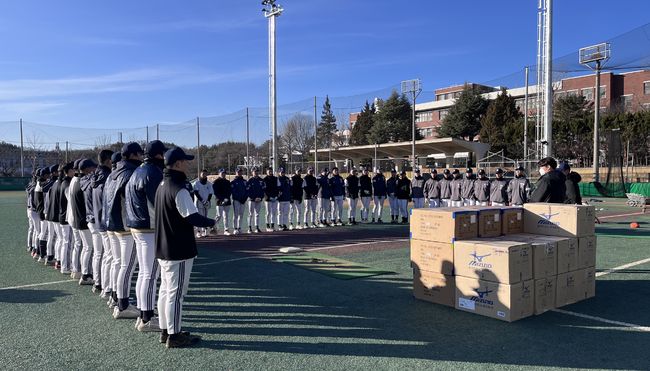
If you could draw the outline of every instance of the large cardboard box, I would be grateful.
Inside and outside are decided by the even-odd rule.
[[[467,206],[462,209],[475,210],[478,212],[478,238],[499,237],[502,233],[502,222],[501,215],[502,211],[501,207],[477,206]]]
[[[474,313],[510,322],[533,315],[534,310],[534,281],[530,280],[519,282],[511,285],[481,280],[477,278],[472,278],[456,276],[456,298],[455,307],[460,310]]]
[[[453,244],[447,243],[412,239],[410,242],[410,249],[411,263],[412,267],[424,271],[437,273],[441,273],[447,275],[453,275]]]
[[[534,292],[535,296],[534,307],[534,313],[537,315],[541,314],[556,307],[556,289],[557,279],[556,275],[551,277],[547,277],[540,279],[535,280],[535,287]]]
[[[533,277],[537,279],[554,276],[557,274],[557,243],[550,241],[532,241],[531,245],[533,253]]]
[[[522,242],[493,240],[477,240],[457,241],[454,245],[454,273],[458,275],[472,278],[476,277],[487,281],[498,282],[509,284],[532,279],[532,252],[530,244]]]
[[[581,288],[576,299],[578,301],[594,297],[595,295],[595,286],[596,282],[595,267],[588,267],[579,271],[581,282]]]
[[[580,300],[584,278],[583,276],[584,272],[580,271],[573,271],[560,274],[557,275],[556,298],[556,308],[575,303]]]
[[[524,232],[523,208],[519,207],[514,207],[510,208],[502,208],[502,235],[508,235],[522,233]]]
[[[571,271],[574,271],[578,269],[578,238],[573,238],[550,236],[542,236],[536,235],[529,241],[534,242],[551,242],[557,244],[557,274],[564,273]]]
[[[596,264],[596,251],[597,241],[595,236],[588,236],[586,237],[580,237],[578,240],[578,268],[582,269],[590,267],[594,267]]]
[[[412,209],[411,213],[410,228],[410,238],[419,240],[452,243],[457,240],[470,239],[478,237],[478,228],[477,211],[471,210],[452,208],[447,208],[425,209],[421,208],[419,209]]]
[[[421,300],[443,305],[454,307],[455,295],[455,280],[453,276],[430,272],[424,272],[414,268],[413,273],[413,293],[415,298]]]
[[[524,231],[527,233],[565,237],[575,237],[592,236],[595,232],[595,210],[593,206],[574,205],[547,203],[528,203],[524,205]]]

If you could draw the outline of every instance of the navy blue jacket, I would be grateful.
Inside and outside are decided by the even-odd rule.
[[[266,198],[264,199],[268,201],[273,198],[277,198],[279,194],[278,179],[276,176],[272,175],[268,175],[263,178],[265,185],[265,187],[264,191]]]
[[[299,203],[302,201],[303,197],[303,188],[302,190],[303,181],[302,177],[298,174],[294,174],[291,178],[291,197],[293,201],[297,201]]]
[[[147,158],[143,164],[135,170],[128,181],[125,189],[127,218],[126,219],[127,227],[138,229],[152,229],[154,226],[151,219],[155,214],[155,198],[156,192],[163,178],[163,170],[164,164],[163,160],[153,159]]]
[[[397,177],[392,177],[392,176],[387,179],[386,184],[387,194],[390,196],[396,197],[397,189]]]
[[[359,177],[360,191],[360,196],[363,197],[372,197],[372,181],[369,175],[362,175]]]
[[[350,198],[355,199],[359,197],[359,180],[357,176],[353,175],[349,175],[345,180],[347,197]]]
[[[93,209],[92,207],[96,227],[102,232],[106,232],[106,224],[103,212],[103,194],[105,182],[110,174],[111,170],[108,166],[99,165],[92,175],[91,185],[92,189]]]
[[[307,174],[303,179],[304,198],[307,200],[312,199],[318,196],[318,183],[316,178],[312,175]]]
[[[117,165],[116,169],[109,176],[105,184],[104,195],[104,206],[103,213],[107,231],[120,232],[125,231],[125,227],[124,223],[126,219],[127,214],[125,205],[126,201],[125,196],[125,191],[128,181],[135,170],[140,166],[141,162],[136,160],[122,160]]]
[[[265,194],[264,189],[265,191],[265,182],[261,177],[257,176],[258,177],[252,177],[248,180],[246,184],[247,194],[248,198],[253,201],[256,199],[262,200]]]
[[[329,178],[329,183],[331,191],[333,196],[345,196],[345,183],[343,178],[339,175],[333,175],[333,176]]]
[[[232,199],[237,201],[241,203],[245,203],[247,199],[247,185],[245,181],[242,176],[238,176],[233,179],[230,183]]]
[[[231,201],[232,189],[231,183],[228,179],[219,177],[214,181],[212,186],[216,201],[217,206],[227,206],[231,205]]]
[[[280,184],[279,188],[278,201],[283,202],[290,202],[291,200],[291,185],[290,178],[285,175],[286,176],[281,176],[277,178]]]
[[[318,188],[318,197],[321,198],[329,199],[333,197],[330,185],[329,184],[329,178],[325,175],[319,175],[316,180],[317,180]]]
[[[93,173],[90,173],[80,178],[80,188],[83,193],[86,214],[85,219],[87,223],[95,223],[93,208],[93,192],[92,183]]]
[[[379,197],[386,197],[387,195],[387,189],[386,180],[382,173],[377,173],[372,179],[372,184],[373,188],[374,196]]]

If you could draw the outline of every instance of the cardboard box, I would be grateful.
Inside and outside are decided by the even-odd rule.
[[[535,296],[534,305],[534,313],[537,315],[541,314],[556,307],[556,291],[557,277],[553,276],[535,280],[535,287],[534,292]]]
[[[441,273],[447,275],[454,275],[453,268],[453,244],[440,242],[426,241],[412,239],[410,242],[410,249],[411,263],[412,267],[424,271],[437,273]]]
[[[424,272],[414,268],[413,273],[413,293],[415,298],[421,300],[443,305],[454,307],[455,295],[455,278],[452,276],[429,272]]]
[[[581,285],[581,289],[576,297],[577,301],[584,300],[590,298],[595,297],[595,286],[596,282],[595,267],[588,267],[580,270]]]
[[[476,278],[471,278],[456,276],[456,299],[455,304],[457,309],[482,315],[510,322],[533,315],[534,310],[534,281],[530,280],[517,283],[511,285],[481,280]]]
[[[596,251],[597,241],[595,236],[589,236],[587,237],[580,237],[578,240],[578,268],[582,269],[590,267],[594,267],[596,264]]]
[[[478,206],[466,206],[461,209],[474,210],[478,212],[478,238],[497,237],[502,234],[502,220],[501,215],[502,211],[502,207]]]
[[[412,209],[411,213],[410,228],[410,238],[419,240],[452,243],[457,240],[470,239],[478,237],[478,228],[477,211],[471,210],[452,208],[445,208],[427,209],[421,208],[419,209]]]
[[[575,303],[580,300],[584,277],[582,277],[583,271],[574,271],[560,274],[557,275],[556,298],[556,308]]]
[[[524,232],[523,212],[523,208],[519,207],[514,207],[510,208],[502,208],[502,235],[508,235],[522,233]]]
[[[535,242],[531,242],[531,246],[533,253],[533,278],[538,279],[554,276],[557,274],[557,243],[550,241],[539,241]]]
[[[524,231],[527,233],[565,237],[576,237],[593,236],[595,233],[595,208],[591,206],[561,204],[547,203],[528,203],[524,205]]]
[[[534,242],[552,242],[557,244],[557,274],[578,270],[578,238],[572,238],[549,236],[542,236],[536,235],[529,241]]]
[[[530,244],[523,242],[491,240],[469,240],[454,242],[454,271],[456,275],[473,278],[477,277],[483,280],[511,284],[532,279],[532,252]]]

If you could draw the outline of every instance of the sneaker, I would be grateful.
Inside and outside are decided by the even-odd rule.
[[[290,223],[289,227],[288,228],[289,230],[293,230],[298,228],[294,227],[293,223]]]
[[[256,227],[255,231],[253,232],[256,233],[261,233],[261,231],[259,227]]]
[[[139,326],[142,322],[142,318],[140,317],[139,316],[136,320],[135,325],[135,329],[137,330]]]
[[[44,259],[43,257],[39,256],[37,260],[37,262],[42,263]]]
[[[110,294],[106,291],[101,291],[100,296],[99,294],[100,298],[105,299],[109,298]]]
[[[249,234],[253,233],[252,227],[251,229],[250,226],[247,233]]]
[[[197,232],[195,236],[197,237],[195,238],[201,238],[202,236],[203,235],[199,232]]]
[[[107,302],[107,305],[110,309],[117,308],[117,302],[112,298],[114,297],[110,296]]]
[[[302,230],[303,228],[301,224],[299,224],[294,228],[297,230]]]
[[[67,270],[63,270],[62,268],[61,273],[64,275],[70,275],[71,273],[71,271]]]
[[[233,231],[233,235],[239,235],[241,233],[240,230],[241,229],[236,229]]]
[[[150,321],[146,322],[140,321],[139,325],[136,327],[138,331],[143,332],[160,332],[161,330],[159,326],[159,322],[158,317],[152,317]]]
[[[53,266],[55,265],[55,261],[52,259],[47,259],[44,261],[44,265],[47,266]]]
[[[72,272],[70,276],[72,277],[70,278],[77,280],[75,279],[80,279],[82,278],[82,274],[79,272]]]
[[[284,224],[281,228],[282,231],[287,231],[290,229],[285,225]]]
[[[178,348],[190,346],[194,345],[200,341],[201,337],[194,335],[192,335],[188,332],[183,332],[167,338],[166,345],[167,348]]]
[[[61,264],[58,260],[54,265],[55,266],[53,266],[55,270],[60,270],[61,268]]]
[[[169,336],[169,335],[167,332],[167,330],[161,330],[160,341],[160,343],[164,344],[166,343]],[[185,334],[189,335],[189,332],[185,331],[182,331],[181,334]]]
[[[227,230],[225,230],[224,233],[225,236],[229,236],[232,234]]]
[[[320,228],[324,228],[326,225],[321,222],[321,223],[318,224],[319,229]]]
[[[337,222],[337,226],[342,226],[345,224],[342,222],[343,221],[339,219]]]
[[[113,314],[113,318],[116,319],[134,319],[139,317],[140,313],[140,312],[135,306],[131,305],[130,305],[124,310],[120,311],[118,306],[114,307]]]
[[[102,291],[103,291],[101,286],[99,285],[94,285],[91,290],[94,293],[100,293],[101,295]]]
[[[85,285],[92,285],[94,284],[94,280],[90,277],[81,277],[79,280],[79,284],[80,286]]]
[[[382,224],[383,224],[383,223],[382,219],[377,219],[377,223]]]

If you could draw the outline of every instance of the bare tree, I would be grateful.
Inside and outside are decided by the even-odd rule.
[[[37,166],[37,161],[40,155],[43,150],[43,146],[41,142],[40,138],[37,134],[33,133],[31,136],[27,137],[25,141],[27,150],[25,156],[28,161],[31,162],[31,166],[32,172]]]
[[[313,146],[314,129],[313,126],[313,118],[304,114],[298,113],[287,120],[283,126],[280,135],[280,142],[285,154],[287,154],[290,162],[291,161],[293,152],[300,152],[302,160],[304,160],[309,151]]]

